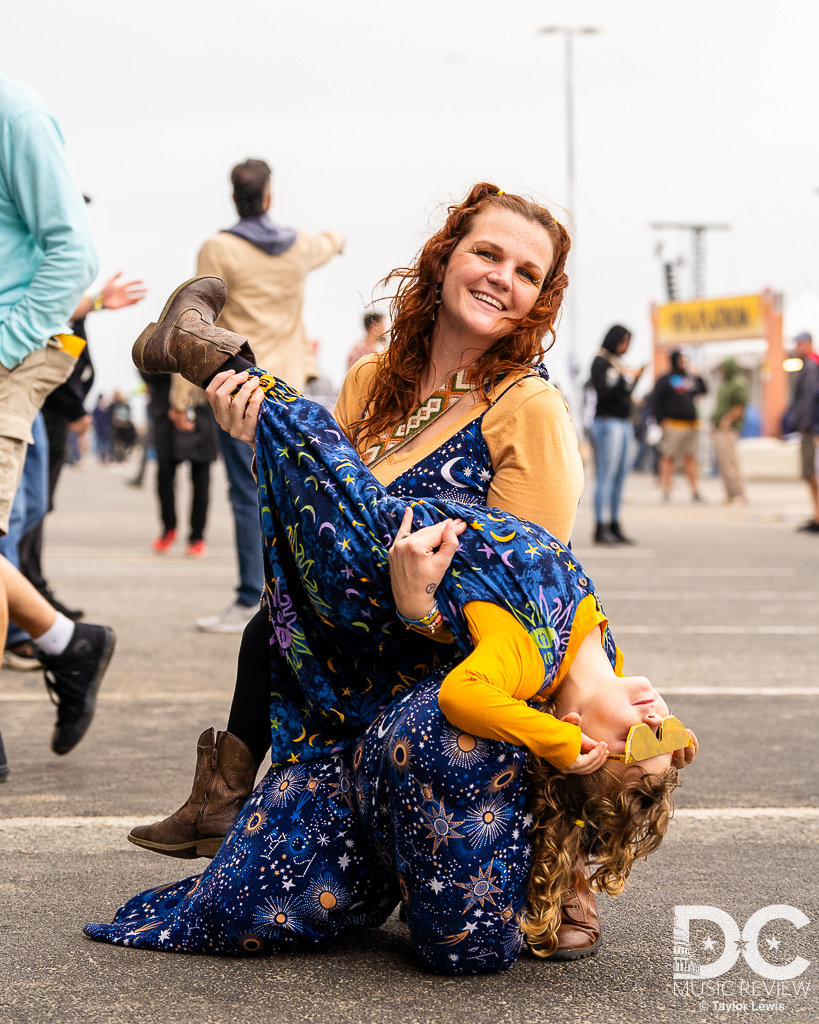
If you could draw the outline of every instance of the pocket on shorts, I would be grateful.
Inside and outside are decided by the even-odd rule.
[[[28,355],[18,366],[11,370],[0,367],[0,435],[32,443],[31,424],[48,396],[53,391],[68,378],[76,362],[76,357],[64,350],[58,341],[51,338],[45,347]]]

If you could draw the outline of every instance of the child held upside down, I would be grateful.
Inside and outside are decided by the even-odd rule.
[[[268,602],[278,647],[289,663],[290,680],[273,705],[273,767],[251,796],[217,855],[202,875],[140,894],[121,907],[112,925],[87,925],[86,934],[99,941],[184,952],[263,953],[326,943],[350,926],[382,924],[401,900],[414,946],[427,968],[444,973],[476,973],[507,969],[521,953],[523,934],[539,955],[553,952],[561,903],[582,845],[594,847],[596,887],[613,895],[621,891],[635,859],[657,849],[668,826],[677,771],[696,754],[696,738],[678,727],[675,752],[669,746],[675,725],[663,700],[644,677],[626,677],[593,585],[566,547],[543,529],[494,510],[438,499],[407,502],[389,495],[374,479],[328,413],[270,375],[251,367],[248,378],[224,372],[209,390],[222,397],[240,387],[233,403],[257,419],[256,448]],[[135,362],[150,372],[177,372],[204,384],[244,340],[212,326],[219,301],[202,302],[201,283],[191,296],[181,287],[135,347]],[[389,656],[413,637],[448,629],[463,658],[455,668],[390,699],[394,676]]]

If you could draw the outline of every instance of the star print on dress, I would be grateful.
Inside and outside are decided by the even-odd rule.
[[[470,877],[470,883],[454,882],[456,886],[467,890],[466,896],[469,901],[464,910],[465,914],[478,902],[483,909],[485,900],[495,905],[494,895],[502,892],[503,888],[494,884],[496,880],[492,874],[493,860],[485,869],[479,869],[477,876]]]
[[[422,813],[427,820],[426,827],[429,831],[428,837],[434,840],[432,852],[436,853],[441,843],[449,843],[449,839],[464,838],[463,834],[456,831],[457,827],[464,824],[463,820],[453,822],[454,813],[446,814],[443,798],[437,810],[430,812],[421,808]]]

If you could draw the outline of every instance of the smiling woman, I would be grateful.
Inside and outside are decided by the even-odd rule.
[[[334,413],[337,420],[378,482],[393,496],[405,498],[447,498],[508,513],[543,526],[563,542],[569,541],[584,478],[575,435],[564,400],[538,361],[554,340],[557,318],[568,279],[564,270],[570,238],[548,209],[525,198],[501,193],[495,184],[476,184],[462,202],[449,206],[443,226],[425,243],[411,267],[395,270],[385,280],[395,282],[388,351],[362,358],[347,375]],[[288,667],[271,646],[271,625],[265,609],[246,627],[241,646],[234,697],[223,744],[240,742],[250,762],[261,762],[271,742],[270,699],[287,681]],[[163,822],[135,829],[129,838],[138,845],[173,856],[194,857],[202,843],[199,788],[184,807]],[[457,655],[444,629],[432,639],[416,635],[412,656],[391,655],[395,694],[427,677],[432,661],[449,665]],[[232,435],[255,444],[257,408],[211,395],[219,424]],[[217,809],[211,794],[208,809],[223,836],[237,813],[227,797]],[[422,587],[414,602],[428,612],[435,600]],[[596,938],[583,934],[581,956],[594,951]],[[417,654],[432,647],[431,662]],[[278,742],[277,723],[273,722],[273,741]]]
[[[449,207],[445,225],[426,242],[412,267],[395,269],[384,281],[399,281],[391,311],[390,347],[381,360],[378,375],[369,391],[367,435],[375,435],[395,423],[396,413],[405,414],[455,370],[469,367],[479,389],[488,390],[499,376],[530,366],[544,355],[544,340],[548,334],[554,342],[556,319],[568,281],[564,267],[571,243],[564,227],[557,222],[548,209],[522,197],[501,193],[494,185],[482,183],[473,187],[462,202]]]

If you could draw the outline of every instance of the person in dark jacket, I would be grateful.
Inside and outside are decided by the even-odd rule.
[[[633,438],[632,413],[632,392],[644,369],[630,370],[623,365],[620,358],[628,349],[632,335],[626,328],[615,324],[607,333],[591,368],[591,381],[596,397],[596,412],[590,431],[595,456],[596,480],[594,499],[596,522],[594,542],[604,544],[633,543],[622,532],[619,521],[619,512],[625,479],[628,471]]]
[[[175,478],[177,466],[186,461],[190,463],[192,491],[187,555],[191,557],[203,557],[205,553],[204,531],[206,525],[209,501],[210,466],[217,456],[216,424],[210,407],[202,391],[182,381],[189,393],[183,400],[184,408],[177,408],[178,402],[174,400],[171,376],[142,373],[143,378],[149,387],[157,464],[157,488],[163,528],[162,533],[153,543],[153,551],[162,555],[170,549],[176,538]]]
[[[804,331],[795,337],[793,355],[802,360],[802,367],[796,375],[787,416],[792,430],[799,431],[801,438],[801,474],[808,487],[813,508],[813,517],[797,529],[804,532],[819,533],[819,485],[817,481],[816,455],[819,438],[819,356],[813,349],[812,335]]]
[[[701,377],[690,372],[685,357],[681,351],[676,350],[670,353],[671,368],[668,373],[659,378],[654,389],[654,416],[663,429],[661,446],[660,475],[664,501],[670,498],[674,467],[677,460],[682,457],[683,467],[690,484],[692,501],[702,502],[698,489],[697,447],[700,425],[699,415],[694,399],[708,391]]]

